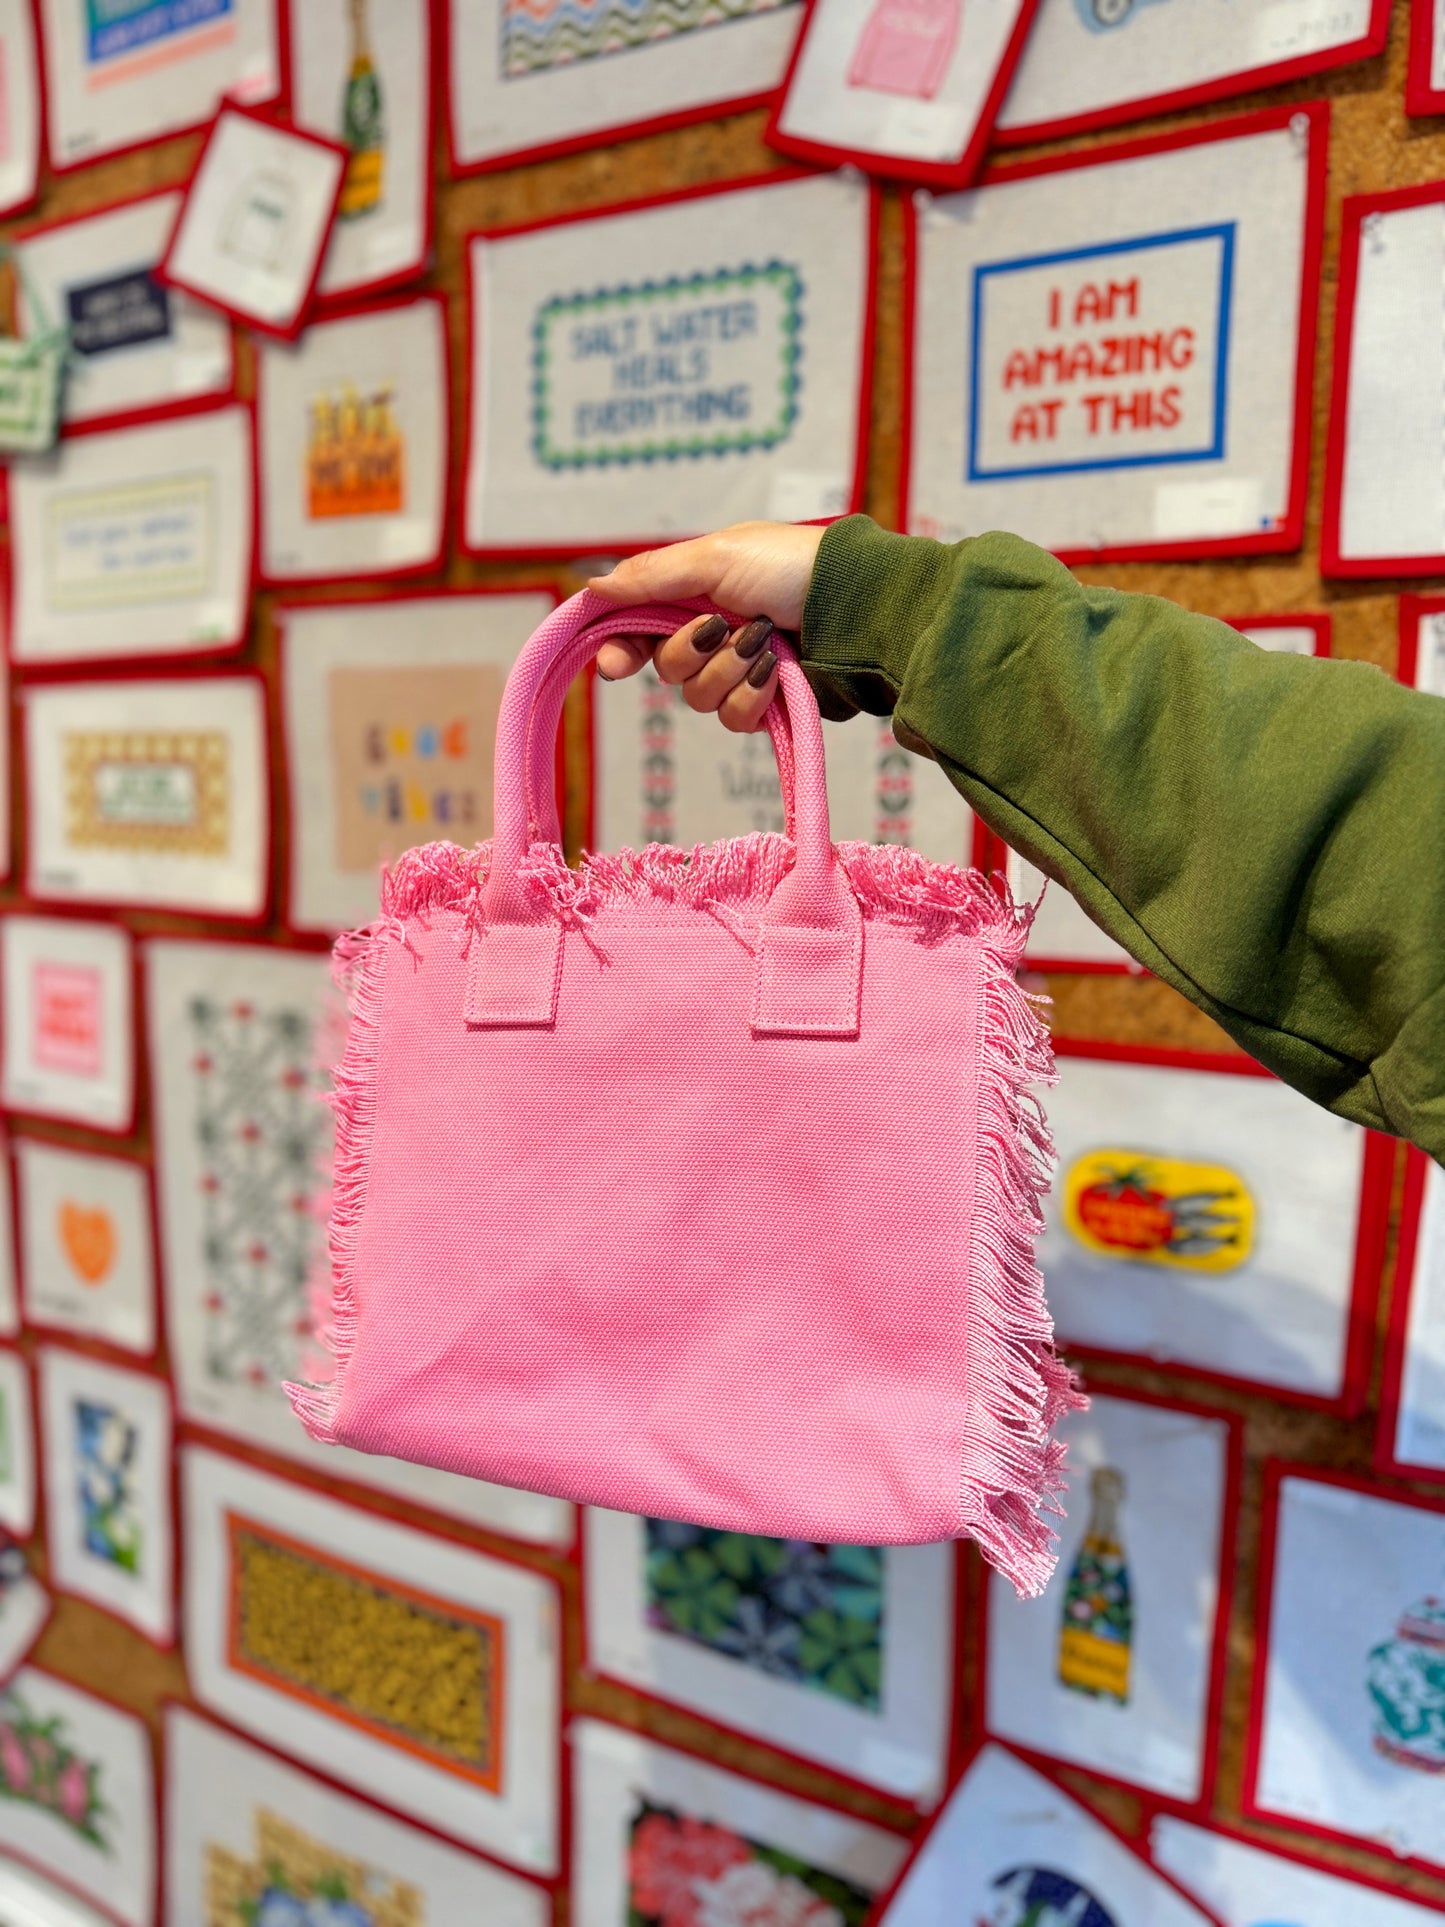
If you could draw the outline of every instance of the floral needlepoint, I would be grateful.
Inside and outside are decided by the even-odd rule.
[[[858,1927],[870,1905],[870,1894],[841,1877],[817,1869],[781,1850],[761,1845],[729,1829],[643,1801],[633,1821],[629,1859],[630,1899],[628,1927]]]

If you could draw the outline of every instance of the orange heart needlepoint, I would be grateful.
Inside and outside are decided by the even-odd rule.
[[[89,1209],[65,1200],[60,1207],[59,1218],[62,1243],[75,1270],[84,1282],[91,1285],[99,1284],[110,1270],[116,1254],[117,1240],[115,1225],[109,1213],[102,1208]]]

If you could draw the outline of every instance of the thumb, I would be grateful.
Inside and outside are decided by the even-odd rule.
[[[706,536],[637,554],[622,561],[611,574],[589,580],[588,588],[611,601],[626,604],[661,601],[680,596],[714,595],[720,585],[724,562],[716,537]]]

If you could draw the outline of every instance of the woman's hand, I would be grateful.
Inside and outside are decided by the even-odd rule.
[[[612,574],[594,579],[587,586],[609,600],[628,605],[702,594],[731,611],[752,611],[752,619],[731,636],[721,617],[697,617],[669,637],[616,639],[604,644],[597,657],[599,674],[611,681],[636,673],[651,658],[662,682],[681,686],[687,704],[696,711],[716,714],[727,729],[747,733],[759,728],[776,688],[776,654],[767,646],[773,628],[798,631],[824,528],[752,521],[697,539],[638,554],[622,562]]]

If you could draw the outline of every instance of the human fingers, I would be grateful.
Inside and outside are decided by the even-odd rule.
[[[593,579],[588,586],[615,603],[636,603],[703,594],[725,609],[760,611],[784,629],[798,630],[823,532],[820,526],[754,522],[736,525],[718,533],[639,554],[622,562],[610,575]]]
[[[654,664],[661,681],[671,684],[684,684],[699,673],[704,665],[728,639],[729,631],[726,619],[720,613],[695,618],[660,643],[654,654]]]
[[[717,708],[718,719],[726,729],[739,733],[752,733],[761,728],[767,710],[776,692],[778,676],[778,658],[773,650],[766,648],[751,665],[742,683],[735,685]]]
[[[682,684],[683,697],[689,707],[700,713],[715,713],[737,687],[745,683],[747,677],[766,650],[774,628],[765,616],[746,623],[732,638],[730,646],[718,649],[697,672]]]
[[[596,664],[599,675],[606,681],[618,681],[637,673],[653,657],[653,653],[662,637],[614,637],[603,644],[597,653]]]

